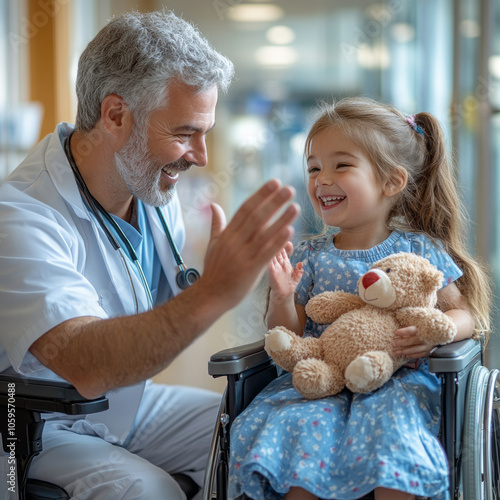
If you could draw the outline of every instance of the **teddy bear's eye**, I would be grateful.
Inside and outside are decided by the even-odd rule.
[[[389,268],[388,269],[387,268],[385,272],[387,273],[390,273],[391,271],[391,269]]]

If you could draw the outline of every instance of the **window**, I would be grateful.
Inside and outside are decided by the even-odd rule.
[[[0,66],[3,70],[0,74],[0,180],[4,178],[23,158],[29,150],[38,139],[42,111],[39,103],[28,103],[27,55],[30,37],[37,27],[29,23],[26,15],[24,2],[14,2],[7,0],[0,0]]]

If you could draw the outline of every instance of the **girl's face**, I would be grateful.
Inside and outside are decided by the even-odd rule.
[[[362,233],[372,234],[375,239],[379,236],[387,236],[386,217],[392,204],[388,191],[375,174],[375,168],[364,151],[352,142],[346,134],[338,128],[331,128],[318,133],[312,141],[310,155],[307,161],[308,179],[308,193],[315,211],[328,226],[338,227],[341,232]]]

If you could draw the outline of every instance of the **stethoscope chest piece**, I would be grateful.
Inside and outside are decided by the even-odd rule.
[[[177,285],[180,289],[185,290],[195,283],[200,277],[200,273],[194,268],[190,268],[186,269],[180,268],[176,276],[176,281]]]

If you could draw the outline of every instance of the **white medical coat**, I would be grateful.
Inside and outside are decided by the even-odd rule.
[[[113,248],[104,232],[91,215],[83,202],[72,171],[64,152],[63,143],[74,127],[66,123],[59,123],[54,132],[43,139],[0,188],[0,371],[13,371],[39,378],[59,379],[54,373],[42,365],[28,350],[34,341],[61,322],[80,316],[92,316],[106,318],[135,313],[136,309],[131,283],[121,257]],[[173,255],[154,208],[145,206],[160,261],[174,295],[180,291],[175,282],[177,268]],[[126,427],[131,425],[141,395],[142,385],[138,390],[116,391],[125,394],[119,406],[114,404],[114,391],[110,398],[110,410],[91,419],[112,422],[115,417],[112,413],[127,414],[128,424],[118,429],[117,434],[122,435]],[[163,209],[166,221],[179,249],[184,245],[185,233],[178,196],[174,195],[173,199]],[[129,264],[141,310],[147,310],[147,299],[142,284]],[[48,346],[46,356],[64,355],[64,346],[71,339],[63,340],[61,345]],[[148,333],[137,331],[138,336]]]

